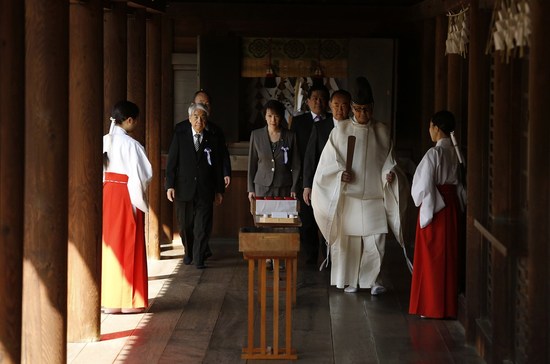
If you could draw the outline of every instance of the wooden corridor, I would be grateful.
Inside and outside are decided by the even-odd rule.
[[[246,344],[247,316],[247,265],[238,250],[238,241],[234,239],[214,239],[211,244],[214,255],[207,263],[208,269],[200,270],[182,264],[183,251],[180,243],[162,247],[162,261],[149,261],[150,306],[145,314],[102,315],[101,330],[101,341],[93,343],[68,343],[67,362],[76,364],[127,363],[135,364],[174,363],[244,363],[240,352]],[[386,294],[376,297],[371,296],[368,290],[361,290],[355,294],[348,294],[329,285],[329,273],[299,264],[297,302],[293,314],[293,346],[297,351],[299,363],[336,363],[340,364],[363,363],[399,364],[416,363],[442,364],[447,363],[485,363],[472,347],[465,345],[464,331],[458,321],[424,320],[407,314],[410,278],[400,249],[395,241],[388,241],[383,271],[385,286],[390,289]],[[284,360],[249,360],[255,363],[293,362]]]

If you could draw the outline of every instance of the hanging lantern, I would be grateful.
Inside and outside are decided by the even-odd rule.
[[[312,80],[313,86],[318,87],[323,85],[323,78],[324,76],[323,71],[321,65],[321,47],[322,43],[320,39],[319,41],[318,48],[318,58],[317,63],[312,76]]]

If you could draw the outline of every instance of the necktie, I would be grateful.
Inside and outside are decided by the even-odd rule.
[[[321,118],[318,114],[314,119],[314,122],[317,122],[321,120]]]
[[[197,134],[193,135],[195,136],[195,150],[198,151],[199,149],[199,148],[201,141],[201,134]]]

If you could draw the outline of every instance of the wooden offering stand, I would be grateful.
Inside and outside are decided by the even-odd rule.
[[[247,347],[243,348],[241,358],[246,359],[297,359],[297,354],[291,343],[292,323],[292,305],[296,300],[297,255],[300,247],[299,231],[297,227],[302,224],[298,222],[289,227],[287,223],[282,227],[273,224],[261,223],[256,219],[256,227],[241,228],[239,234],[239,248],[248,264],[248,336]],[[286,276],[283,293],[285,298],[284,303],[285,320],[284,325],[284,347],[279,344],[280,273],[279,269],[281,260],[285,262],[286,270]],[[273,259],[272,295],[273,303],[272,315],[268,315],[267,309],[267,282],[266,259]],[[258,304],[260,312],[259,333],[259,347],[255,342],[255,308]],[[268,334],[267,330],[268,316],[272,322],[272,344],[268,345]],[[256,267],[257,269],[257,297],[255,297],[255,287]]]

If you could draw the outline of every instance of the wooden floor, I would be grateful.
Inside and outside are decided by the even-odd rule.
[[[68,343],[67,363],[129,363],[133,364],[176,363],[245,363],[240,354],[247,341],[247,265],[238,251],[238,241],[231,239],[217,239],[210,242],[214,255],[207,263],[208,269],[200,270],[182,264],[183,251],[180,243],[163,247],[162,260],[149,262],[150,307],[145,314],[102,315],[101,341],[92,343]],[[465,345],[463,328],[457,321],[421,319],[407,314],[410,277],[401,250],[394,241],[388,241],[383,269],[383,280],[389,292],[374,298],[367,289],[351,294],[329,286],[329,272],[299,264],[298,275],[297,302],[293,312],[292,347],[296,349],[299,363],[336,363],[340,364],[361,363],[403,364],[410,363],[485,363],[472,347]],[[248,360],[255,363],[293,362],[289,360]]]

